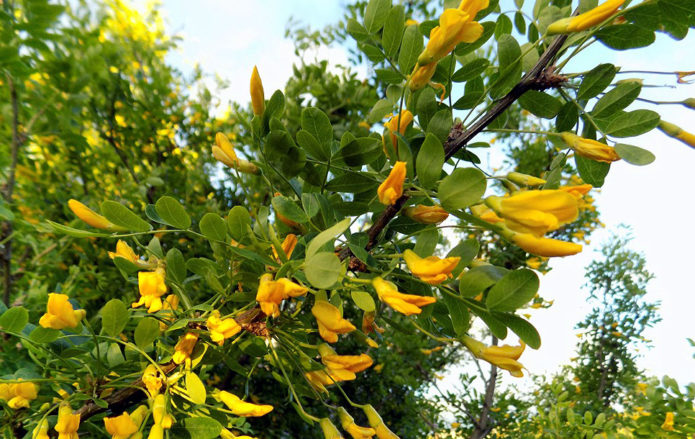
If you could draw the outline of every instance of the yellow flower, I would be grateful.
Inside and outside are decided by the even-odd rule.
[[[20,383],[5,384],[7,383],[0,384],[0,399],[5,400],[11,409],[28,408],[31,400],[37,399],[38,386],[31,382],[18,382]]]
[[[384,123],[384,127],[389,130],[390,137],[393,147],[396,152],[398,151],[398,139],[395,133],[405,134],[407,127],[413,122],[413,114],[408,110],[404,110],[403,112],[390,118],[388,122]],[[388,158],[389,155],[387,151],[385,140],[384,142],[384,152]]]
[[[406,315],[419,314],[422,312],[421,307],[431,304],[436,302],[436,298],[429,296],[423,296],[399,293],[395,284],[386,281],[379,276],[371,280],[380,300],[385,303],[396,311]]]
[[[288,234],[282,242],[281,247],[287,259],[290,259],[292,253],[296,245],[298,240],[296,234]],[[276,259],[279,259],[279,256],[274,246],[272,250]]]
[[[695,134],[690,133],[685,131],[681,128],[676,125],[670,123],[662,120],[659,124],[658,128],[663,132],[669,136],[676,139],[689,146],[695,148]]]
[[[403,186],[406,176],[406,162],[397,161],[386,180],[379,186],[377,191],[380,202],[385,205],[392,205],[403,195]]]
[[[80,414],[74,414],[69,404],[62,404],[59,409],[57,424],[56,423],[55,429],[59,434],[57,439],[79,439],[77,432],[80,421]]]
[[[327,393],[325,386],[329,386],[341,380],[337,379],[333,379],[326,371],[322,370],[316,370],[305,373],[305,376],[307,380],[316,390],[323,393]]]
[[[117,257],[123,258],[133,263],[137,263],[139,260],[138,256],[128,244],[124,241],[118,239],[116,247],[116,252],[108,252],[109,258],[113,259]]]
[[[510,231],[506,236],[515,244],[527,252],[538,256],[547,257],[567,256],[576,254],[582,251],[582,246],[578,244],[549,238],[539,237],[529,233],[515,233]]]
[[[157,431],[160,431],[164,429],[168,429],[172,426],[175,421],[172,415],[167,412],[167,403],[165,395],[159,393],[154,399],[152,403],[152,411],[153,421],[156,427],[158,427]],[[149,436],[152,437],[152,431]],[[152,430],[155,430],[154,426]]]
[[[104,420],[105,428],[108,433],[112,435],[112,439],[127,439],[132,435],[138,431],[138,427],[127,412],[123,412],[119,417],[105,417]]]
[[[646,391],[648,387],[648,384],[646,383],[637,383],[637,391],[642,394],[645,395],[646,395]]]
[[[68,328],[73,328],[77,327],[81,319],[85,317],[86,311],[82,309],[78,310],[74,310],[73,306],[68,300],[68,296],[64,294],[50,293],[47,304],[47,312],[39,319],[39,325],[45,328],[61,329]]]
[[[674,413],[672,412],[667,412],[665,416],[665,420],[661,426],[662,429],[666,431],[674,431]]]
[[[362,326],[362,330],[365,334],[369,334],[375,331],[381,334],[383,334],[385,330],[379,327],[375,322],[375,314],[372,310],[372,312],[365,312],[363,315]]]
[[[113,231],[124,231],[127,229],[115,225],[108,220],[103,216],[98,214],[77,200],[71,199],[68,202],[68,206],[75,215],[84,222],[93,227]]]
[[[517,172],[511,172],[507,174],[506,178],[514,183],[521,185],[528,186],[537,186],[545,184],[546,180],[529,175]]]
[[[150,398],[154,398],[159,392],[161,388],[163,383],[163,378],[159,377],[159,372],[156,366],[150,363],[145,369],[142,376],[142,381],[149,393]]]
[[[568,144],[574,151],[577,155],[600,162],[609,163],[620,160],[620,156],[616,153],[614,148],[612,147],[597,141],[580,137],[570,132],[562,132],[561,136],[564,142]]]
[[[210,333],[211,340],[221,346],[223,345],[224,340],[232,337],[241,331],[241,327],[234,318],[221,319],[219,311],[215,310],[207,320],[206,325]]]
[[[493,210],[486,206],[482,204],[478,204],[470,207],[471,213],[475,216],[485,221],[490,223],[494,223],[503,222],[505,219],[500,218]]]
[[[433,62],[424,66],[416,64],[412,73],[411,74],[407,83],[411,91],[416,91],[421,89],[427,85],[434,74],[436,70],[437,63]]]
[[[590,184],[581,184],[583,185],[565,186],[561,187],[557,189],[563,191],[570,193],[578,199],[582,198],[585,195],[593,188]]]
[[[151,427],[151,429],[147,439],[163,439],[164,437],[164,432],[162,426],[156,424]]]
[[[47,418],[42,418],[32,432],[31,439],[49,439],[48,430],[49,426]]]
[[[475,41],[482,35],[483,29],[482,25],[472,21],[477,13],[476,7],[483,8],[487,6],[487,1],[471,0],[473,1],[462,1],[458,9],[445,9],[439,19],[439,25],[431,30],[428,43],[425,49],[420,55],[418,59],[418,64],[422,66],[435,63],[446,56],[460,43],[464,42],[471,43]]]
[[[468,336],[464,336],[462,340],[464,344],[472,353],[475,356],[510,372],[513,377],[523,377],[522,369],[523,365],[517,361],[525,349],[525,345],[522,340],[519,346],[511,346],[507,345],[501,346],[486,346],[482,343]]]
[[[287,299],[291,297],[298,297],[307,293],[308,289],[292,282],[289,279],[283,278],[276,280],[272,280],[273,274],[267,273],[261,276],[257,293],[256,299],[259,303],[262,311],[269,316],[276,317],[280,315],[279,306],[283,299]]]
[[[533,234],[539,237],[550,231],[556,230],[561,226],[575,220],[578,215],[578,206],[577,199],[567,192],[558,190],[529,190],[515,193],[509,197],[490,196],[485,200],[486,204],[505,220],[505,224],[514,231]]]
[[[434,206],[427,206],[419,204],[419,205],[405,209],[404,214],[408,217],[417,222],[425,224],[439,224],[448,218],[449,214],[448,212],[438,205]]]
[[[373,363],[372,358],[366,354],[354,355],[338,355],[328,344],[322,343],[318,349],[323,364],[327,367],[327,372],[334,381],[347,381],[356,379],[356,373],[363,371],[370,367]]]
[[[220,401],[232,411],[234,415],[244,417],[257,417],[264,416],[275,408],[271,405],[267,405],[255,404],[243,401],[237,396],[226,391],[219,391],[214,396],[219,401]]]
[[[214,158],[229,167],[236,169],[240,172],[254,174],[258,172],[258,168],[252,163],[246,160],[238,158],[230,141],[227,136],[220,132],[218,132],[215,137],[215,145],[212,146],[212,151]]]
[[[399,439],[399,437],[388,428],[384,423],[381,417],[371,404],[365,404],[362,408],[368,420],[369,425],[375,430],[378,439]]]
[[[343,437],[340,433],[336,426],[331,422],[329,418],[322,418],[319,420],[319,424],[322,430],[325,439],[343,439]]]
[[[456,267],[460,261],[460,257],[455,257],[441,258],[434,256],[430,256],[426,258],[421,258],[414,252],[408,249],[404,252],[403,257],[407,265],[411,272],[423,281],[432,285],[437,285],[452,277],[451,273]]]
[[[163,309],[163,304],[161,298],[167,291],[167,287],[165,283],[165,274],[164,269],[159,268],[151,272],[139,272],[138,277],[139,291],[141,296],[138,302],[133,303],[131,306],[135,308],[144,305],[148,308],[148,313],[153,313]]]
[[[342,317],[340,310],[329,302],[324,300],[317,300],[312,308],[311,312],[317,320],[320,336],[326,341],[330,343],[335,343],[338,339],[338,334],[345,334],[355,330],[356,328],[352,323]]]
[[[198,334],[191,332],[187,332],[184,336],[180,338],[175,347],[175,351],[173,355],[172,359],[176,364],[180,364],[190,359],[190,356],[196,344],[198,339]]]
[[[418,21],[411,18],[406,20],[405,25],[407,27],[413,25],[418,25],[419,23]]]
[[[220,437],[223,439],[257,439],[252,437],[245,435],[241,436],[237,436],[233,434],[233,433],[226,429],[222,429],[220,433]]]
[[[584,13],[574,17],[570,17],[559,20],[551,24],[547,30],[547,35],[563,34],[582,31],[601,23],[614,14],[625,0],[609,0],[604,3]]]
[[[252,104],[253,112],[256,115],[262,115],[264,111],[264,91],[261,79],[256,66],[254,66],[251,77],[250,82],[250,92]]]

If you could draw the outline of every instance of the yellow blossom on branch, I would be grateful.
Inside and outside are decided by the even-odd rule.
[[[41,419],[32,432],[31,439],[49,439],[50,437],[48,434],[49,424],[47,418]]]
[[[212,151],[214,158],[231,168],[237,169],[240,172],[254,174],[259,171],[256,165],[246,160],[237,157],[236,153],[228,137],[219,131],[215,137],[215,145],[212,146]]]
[[[190,356],[196,344],[198,339],[198,334],[191,332],[189,332],[180,338],[175,347],[175,351],[171,359],[177,364],[181,364],[190,359]]]
[[[400,293],[397,288],[393,283],[386,281],[380,277],[376,277],[371,281],[376,291],[380,300],[398,312],[406,315],[419,314],[422,312],[422,307],[436,302],[436,297],[424,296]]]
[[[487,346],[480,342],[468,336],[464,336],[462,340],[464,344],[471,352],[475,356],[510,372],[513,377],[523,377],[523,365],[517,361],[525,349],[525,345],[522,340],[519,346],[511,346],[507,345],[501,346]]]
[[[362,408],[368,420],[369,425],[375,430],[376,434],[379,439],[399,439],[399,437],[388,428],[381,417],[371,404],[365,404]]]
[[[327,373],[336,381],[347,381],[356,379],[356,373],[363,371],[370,367],[373,363],[372,358],[366,354],[354,355],[339,355],[327,344],[323,342],[318,349],[322,362],[327,368]]]
[[[676,139],[689,146],[695,149],[695,134],[690,133],[684,130],[678,126],[671,123],[665,121],[661,121],[658,126],[660,130],[669,136]]]
[[[283,278],[277,280],[273,280],[273,275],[269,273],[264,273],[260,279],[256,299],[260,305],[261,309],[267,316],[278,317],[280,313],[279,306],[282,300],[292,297],[298,297],[306,294],[308,289],[290,281],[289,279]]]
[[[329,302],[325,300],[317,300],[312,308],[311,312],[317,320],[320,336],[326,341],[330,343],[335,343],[338,339],[338,334],[345,334],[354,331],[356,328],[352,323],[342,317],[340,310]]]
[[[614,148],[598,141],[581,137],[569,132],[562,132],[561,136],[564,142],[573,149],[577,155],[600,162],[609,163],[620,160],[620,156],[616,152]]]
[[[118,257],[123,258],[133,263],[137,263],[139,260],[138,256],[133,250],[126,242],[122,240],[118,240],[116,247],[116,252],[108,252],[109,258],[114,259]]]
[[[661,426],[661,429],[667,431],[674,431],[674,413],[672,412],[667,412],[663,423]]]
[[[31,400],[37,399],[38,386],[31,382],[20,382],[10,384],[6,383],[0,384],[0,400],[4,400],[11,409],[28,408]]]
[[[141,296],[138,302],[133,303],[131,306],[134,308],[144,305],[148,308],[148,313],[153,313],[162,309],[163,307],[161,296],[167,292],[167,287],[165,281],[165,272],[163,268],[159,268],[154,271],[142,271],[138,273],[138,281],[139,291]]]
[[[509,197],[490,196],[486,198],[485,203],[501,217],[505,219],[505,225],[516,232],[531,233],[539,237],[550,231],[555,230],[561,226],[575,220],[578,215],[578,206],[577,199],[567,192],[558,190],[530,190],[515,193]]]
[[[163,384],[163,378],[159,376],[159,372],[156,366],[150,363],[145,369],[141,378],[143,383],[147,389],[149,393],[150,398],[154,398],[159,392]]]
[[[413,114],[409,110],[405,110],[399,114],[392,116],[383,126],[388,129],[390,138],[395,152],[398,152],[398,138],[396,135],[397,132],[404,136],[408,126],[413,122]],[[386,143],[384,139],[384,152],[388,158],[389,155],[386,147]]]
[[[397,161],[384,182],[378,187],[377,192],[380,202],[385,205],[392,205],[403,195],[403,186],[406,176],[406,162]]]
[[[625,0],[608,0],[602,4],[582,14],[572,17],[565,18],[552,23],[547,29],[547,35],[563,34],[582,31],[601,23],[613,15],[618,10]]]
[[[529,233],[515,233],[508,229],[502,235],[527,252],[538,256],[547,257],[557,257],[573,255],[582,251],[582,246],[578,244],[544,237],[538,237]]]
[[[55,429],[58,433],[58,439],[80,439],[77,433],[80,423],[80,414],[73,414],[73,411],[69,404],[65,403],[59,407],[57,425],[56,423]]]
[[[152,415],[155,426],[153,428],[156,432],[165,429],[170,429],[175,421],[172,415],[168,413],[167,408],[167,401],[165,395],[159,393],[154,399],[152,403]],[[150,437],[153,436],[151,432]]]
[[[206,321],[206,325],[210,333],[211,340],[221,346],[223,345],[224,340],[232,337],[241,331],[241,327],[234,318],[221,319],[219,311],[215,309]]]
[[[409,249],[404,252],[403,257],[408,267],[412,273],[426,283],[433,285],[437,285],[452,277],[451,273],[456,267],[460,261],[460,257],[455,257],[441,258],[433,256],[422,258]]]
[[[264,111],[265,107],[264,96],[264,91],[262,82],[256,66],[254,66],[251,77],[250,82],[250,93],[253,111],[254,115],[262,115]]]
[[[322,430],[323,436],[324,434],[324,439],[344,439],[337,427],[333,424],[329,418],[322,418],[319,420],[319,424]]]
[[[81,220],[91,226],[99,229],[103,229],[111,231],[125,231],[126,229],[112,223],[103,216],[98,214],[77,200],[71,199],[68,202],[68,206],[73,213]]]
[[[349,414],[345,408],[339,406],[338,411],[338,415],[343,429],[350,434],[353,439],[369,439],[373,437],[377,433],[373,428],[360,426],[356,424],[354,418]]]
[[[112,435],[112,439],[127,439],[132,435],[138,431],[138,426],[131,418],[127,412],[123,412],[120,416],[114,417],[105,417],[104,422],[105,428],[108,433]]]
[[[85,309],[75,310],[69,300],[68,296],[64,294],[50,293],[47,304],[47,312],[39,319],[39,325],[45,328],[61,329],[68,328],[75,328],[86,314]]]
[[[296,234],[288,234],[283,241],[281,245],[281,248],[285,255],[289,260],[298,241]],[[274,246],[272,250],[276,259],[279,259],[279,256]]]
[[[506,178],[514,183],[525,186],[539,186],[545,184],[546,180],[540,178],[525,174],[517,172],[511,172],[506,175]]]
[[[421,89],[425,87],[430,81],[436,70],[437,64],[433,62],[424,66],[420,66],[416,64],[415,68],[409,77],[407,84],[411,91],[416,91]]]
[[[405,209],[404,214],[408,217],[417,222],[424,224],[439,224],[448,218],[449,213],[440,206],[427,206],[420,204],[419,205]]]
[[[231,411],[237,416],[248,417],[257,417],[264,416],[275,408],[271,405],[255,404],[241,400],[238,396],[226,391],[218,391],[212,396],[216,399],[224,404]]]

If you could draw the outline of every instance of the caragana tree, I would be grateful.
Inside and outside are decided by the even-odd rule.
[[[540,282],[528,259],[570,256],[583,250],[571,225],[587,219],[589,190],[601,186],[611,166],[646,165],[654,159],[652,153],[621,141],[657,129],[692,146],[694,136],[661,119],[657,111],[628,109],[641,93],[640,80],[621,80],[619,68],[603,63],[585,72],[566,71],[567,63],[596,41],[614,50],[648,47],[660,31],[681,40],[695,24],[695,3],[670,0],[579,2],[538,0],[531,8],[516,0],[514,10],[493,0],[467,0],[428,5],[393,4],[391,0],[369,0],[343,26],[375,69],[373,81],[363,84],[347,76],[324,84],[324,95],[308,100],[298,92],[319,66],[298,68],[285,93],[278,90],[267,97],[256,68],[250,79],[251,112],[237,108],[232,123],[204,140],[206,157],[212,156],[227,170],[210,172],[205,184],[225,177],[218,207],[186,192],[186,177],[140,193],[138,204],[114,191],[100,196],[98,183],[83,192],[75,191],[67,206],[81,222],[45,221],[55,234],[108,244],[115,251],[92,258],[111,259],[123,278],[111,281],[112,297],[97,313],[83,307],[78,292],[68,288],[48,295],[44,313],[31,321],[25,306],[10,307],[0,317],[0,326],[10,339],[21,344],[32,364],[1,380],[4,431],[15,436],[76,438],[78,434],[120,437],[293,437],[323,434],[324,438],[419,437],[428,432],[394,427],[394,401],[376,401],[360,383],[363,375],[388,372],[394,389],[380,388],[378,394],[397,399],[411,372],[388,371],[393,363],[426,376],[448,361],[444,355],[428,355],[438,348],[447,353],[466,351],[515,377],[524,376],[520,359],[526,347],[540,348],[540,333],[517,311],[535,300]],[[542,137],[552,144],[537,171],[512,172],[497,176],[483,170],[473,148],[489,146],[485,132],[520,133]],[[114,136],[116,102],[92,100],[92,114],[108,121],[95,126],[119,162],[130,162],[123,180],[140,188],[152,164],[132,163],[116,141],[139,141],[127,128]],[[474,320],[502,341],[512,332],[520,339],[519,345],[487,345],[468,334]],[[160,141],[175,131],[150,132],[163,158],[193,151]],[[273,429],[279,413],[296,418],[296,431]],[[151,114],[141,95],[127,102],[142,107],[133,120],[146,122]],[[447,228],[460,231],[465,237],[443,252]],[[413,22],[412,10],[435,11],[436,20]],[[417,365],[398,360],[399,354],[414,358],[413,347],[426,350]],[[18,155],[22,136],[17,123],[10,150]],[[126,81],[104,89],[128,97]],[[528,113],[543,119],[541,128],[527,128]],[[14,2],[3,2],[4,18],[12,21]],[[10,31],[14,38],[24,35],[19,24]],[[421,412],[401,416],[427,415],[431,408],[423,404]],[[20,2],[30,12],[36,1]],[[347,100],[328,107],[337,95]],[[346,99],[359,94],[358,105]],[[680,432],[692,427],[675,423]],[[570,175],[575,167],[581,181]]]

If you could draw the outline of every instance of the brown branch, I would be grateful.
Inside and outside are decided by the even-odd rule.
[[[566,40],[567,35],[562,35],[555,38],[536,63],[522,78],[519,83],[476,122],[463,132],[456,126],[452,128],[448,139],[444,146],[446,159],[449,159],[489,125],[527,91],[532,90],[542,90],[557,86],[567,79],[553,74],[554,68],[552,63]],[[390,222],[398,213],[410,196],[405,194],[397,200],[395,204],[388,207],[380,216],[368,231],[369,240],[366,246],[367,250],[371,249],[378,241],[378,237]],[[341,250],[340,257],[344,259],[351,255],[348,248]]]
[[[483,405],[479,419],[475,426],[473,433],[471,435],[470,439],[482,439],[491,431],[492,427],[489,423],[489,414],[493,401],[496,386],[498,369],[496,365],[492,364],[489,378],[487,384],[484,398]],[[496,347],[498,340],[494,335],[492,338],[492,345]]]

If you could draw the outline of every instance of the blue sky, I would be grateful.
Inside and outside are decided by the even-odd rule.
[[[695,337],[689,320],[695,308],[695,290],[691,278],[695,234],[690,229],[695,213],[692,191],[694,181],[692,168],[695,161],[695,151],[655,131],[626,142],[651,150],[657,157],[656,163],[645,167],[636,167],[623,162],[614,164],[605,186],[596,197],[606,228],[594,234],[591,244],[578,256],[553,260],[553,271],[541,278],[541,294],[555,303],[551,311],[533,311],[532,322],[538,327],[544,344],[539,351],[527,350],[522,361],[533,374],[551,373],[573,356],[576,341],[574,326],[590,310],[580,287],[584,282],[583,269],[595,255],[594,250],[621,224],[631,225],[634,237],[632,248],[645,253],[649,267],[656,277],[650,284],[648,300],[661,300],[662,322],[647,333],[656,347],[642,353],[640,365],[655,375],[671,375],[683,383],[693,381],[693,349],[687,344],[686,337]],[[258,66],[268,96],[274,89],[282,89],[296,61],[292,43],[283,37],[287,21],[293,17],[316,28],[340,19],[345,1],[329,0],[294,0],[290,2],[277,0],[244,1],[198,0],[194,3],[181,0],[162,1],[162,7],[170,30],[185,38],[170,61],[186,72],[197,62],[205,72],[218,75],[229,81],[230,87],[217,94],[221,101],[248,102],[248,78],[254,65]],[[584,71],[599,63],[610,62],[629,70],[695,70],[695,36],[692,32],[684,41],[676,42],[665,35],[659,35],[656,44],[648,48],[622,52],[609,51],[597,43],[567,66],[566,71]],[[679,106],[660,106],[657,110],[667,120],[695,131],[695,111]],[[651,88],[641,96],[659,100],[680,100],[695,95],[695,85],[682,85],[677,88]],[[343,47],[323,48],[316,56],[336,64],[346,64],[347,57]],[[646,76],[645,85],[675,85],[674,76]],[[502,0],[503,10],[513,10],[512,0]],[[636,103],[631,109],[653,107]],[[494,162],[500,157],[493,154],[489,159]],[[632,77],[625,74],[618,79]]]

